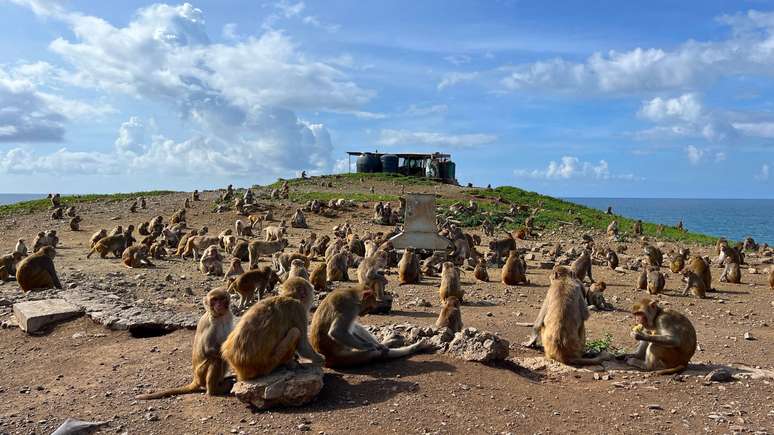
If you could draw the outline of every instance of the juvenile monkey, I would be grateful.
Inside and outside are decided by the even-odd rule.
[[[158,399],[183,394],[198,392],[204,389],[207,395],[211,396],[227,394],[231,388],[231,383],[225,380],[227,366],[221,354],[221,346],[233,329],[234,319],[230,309],[230,299],[228,293],[222,288],[210,290],[203,299],[205,312],[198,322],[192,348],[192,359],[193,379],[191,383],[185,386],[155,393],[139,395],[134,398],[141,400]]]
[[[446,299],[445,305],[443,307],[435,324],[437,328],[447,327],[454,332],[459,332],[462,330],[463,326],[460,307],[460,301],[455,296],[451,296]]]
[[[576,278],[572,269],[562,266],[555,266],[549,277],[550,285],[538,316],[533,325],[532,337],[524,346],[535,347],[539,338],[543,346],[546,358],[570,365],[591,365],[598,364],[607,359],[608,355],[600,355],[594,358],[584,358],[585,336],[585,321],[590,317],[584,293],[583,284]]]
[[[278,275],[268,265],[263,267],[249,270],[236,278],[229,286],[229,291],[235,291],[239,296],[239,308],[242,309],[246,307],[254,298],[257,291],[260,299],[263,299],[265,293],[273,290],[279,279]]]
[[[654,246],[650,245],[644,245],[643,251],[648,258],[651,265],[655,266],[660,268],[663,263],[663,254],[661,250]]]
[[[615,269],[618,267],[619,263],[619,259],[616,253],[613,249],[608,248],[606,251],[605,255],[608,265],[610,269]]]
[[[731,257],[727,257],[724,261],[725,268],[719,279],[721,282],[725,282],[739,284],[741,281],[741,272],[739,264],[732,259]]]
[[[489,282],[489,277],[487,269],[486,262],[485,258],[481,257],[478,262],[474,270],[474,275],[477,280],[484,282]]]
[[[402,257],[398,265],[399,279],[400,285],[407,284],[415,284],[419,282],[421,277],[420,268],[420,264],[418,256],[417,256],[413,247],[407,247],[404,252]]]
[[[706,298],[706,292],[711,289],[708,286],[705,274],[709,272],[709,265],[707,265],[701,257],[696,257],[691,259],[688,265],[684,268],[682,273],[686,282],[686,286],[683,291],[683,295],[687,295],[689,289],[695,297]]]
[[[657,269],[659,268],[651,267],[647,274],[647,289],[649,294],[653,295],[661,293],[664,289],[665,285],[665,278],[662,272]]]
[[[0,257],[0,269],[3,275],[1,279],[4,281],[7,281],[9,276],[15,276],[16,272],[16,265],[22,260],[23,256],[18,252],[15,251],[11,253]]]
[[[261,256],[271,255],[277,252],[283,251],[288,244],[287,238],[274,241],[264,241],[254,240],[249,242],[248,249],[249,264],[251,268],[257,265]]]
[[[151,234],[149,230],[150,224],[148,221],[144,221],[146,222],[141,223],[138,229],[138,232],[140,235],[147,236]]]
[[[383,268],[388,264],[388,253],[379,249],[373,256],[363,259],[358,267],[357,272],[358,282],[363,289],[372,291],[378,301],[384,300],[384,289],[388,282],[384,275]]]
[[[632,337],[639,342],[635,353],[627,355],[626,364],[662,375],[674,374],[685,370],[696,349],[697,341],[695,329],[689,319],[682,314],[670,309],[662,309],[655,301],[645,298],[632,307],[632,312],[638,325],[648,331],[639,330],[631,332]]]
[[[318,292],[322,292],[327,290],[327,266],[324,262],[318,264],[313,268],[309,279],[314,288]]]
[[[170,220],[170,223],[174,225],[175,224],[186,222],[186,211],[184,208],[179,210],[173,214]]]
[[[76,216],[71,218],[69,222],[69,226],[72,232],[73,231],[79,231],[80,229],[79,225],[82,220],[80,216],[76,215]]]
[[[593,307],[599,310],[605,311],[609,311],[615,309],[612,305],[606,302],[603,293],[606,288],[606,283],[603,281],[598,281],[592,284],[591,284],[589,288],[585,293],[587,304],[589,308]]]
[[[309,274],[306,268],[306,265],[303,259],[294,259],[291,263],[289,270],[287,273],[287,279],[291,278],[296,277],[302,278],[309,281]]]
[[[90,239],[90,248],[93,248],[99,240],[103,239],[103,238],[107,237],[107,231],[106,229],[102,229],[92,235]]]
[[[136,201],[134,201],[131,205],[129,209],[130,213],[136,213],[138,205],[138,202]]]
[[[311,347],[307,334],[308,316],[313,300],[313,292],[309,284],[291,287],[292,281],[283,287],[283,295],[262,300],[253,305],[242,317],[223,344],[222,351],[223,358],[229,363],[239,381],[250,380],[270,373],[279,366],[293,360],[297,353],[315,364],[323,364],[324,358]],[[293,293],[295,297],[284,295]],[[306,281],[299,278],[293,280]]]
[[[670,260],[670,270],[674,273],[680,273],[685,266],[685,262],[686,258],[682,251],[674,255]]]
[[[28,250],[23,239],[19,238],[21,239],[18,239],[14,249],[14,253],[15,252],[19,253],[22,257],[26,257],[28,253]]]
[[[199,265],[200,271],[206,275],[223,276],[223,267],[222,265],[223,257],[220,252],[217,245],[211,245],[205,249],[200,260]]]
[[[164,244],[160,241],[156,241],[151,244],[149,248],[149,256],[154,259],[164,259],[167,254]]]
[[[273,254],[272,259],[274,268],[281,274],[289,271],[292,261],[297,259],[302,261],[303,267],[308,268],[310,264],[310,259],[304,255],[297,253],[282,253],[278,252]]]
[[[522,256],[516,250],[511,250],[505,265],[502,270],[501,277],[501,281],[503,284],[510,285],[529,284],[530,282],[526,277],[526,264]]]
[[[706,291],[712,291],[712,281],[710,263],[702,257],[697,255],[693,255],[689,260],[684,269],[688,269],[693,272],[701,278],[704,282],[704,286],[706,289]]]
[[[122,261],[126,267],[131,268],[152,267],[155,265],[147,259],[149,249],[147,245],[142,244],[138,244],[125,249],[122,254]]]
[[[48,241],[48,245],[53,246],[51,247],[57,248],[59,241],[56,230],[49,230],[45,232],[45,237],[46,237]]]
[[[61,289],[62,287],[57,275],[53,261],[57,251],[51,246],[43,246],[41,249],[19,262],[16,269],[16,279],[18,284],[23,291],[28,291],[42,289],[56,288]]]
[[[442,305],[444,305],[447,298],[452,296],[456,297],[461,304],[464,299],[464,291],[461,286],[459,269],[451,262],[443,262],[439,291],[440,300]]]
[[[235,230],[236,236],[252,237],[253,235],[251,226],[238,219],[235,222]]]
[[[326,269],[327,281],[331,282],[338,281],[349,281],[348,270],[350,259],[350,254],[346,251],[340,252],[333,255],[326,261]]]
[[[650,267],[647,258],[646,258],[641,261],[641,265],[642,269],[638,276],[637,287],[640,290],[647,290],[647,278]]]
[[[185,258],[189,255],[193,256],[194,261],[198,260],[197,254],[203,253],[209,246],[219,246],[221,240],[216,236],[202,236],[197,235],[193,236],[190,236],[186,242],[185,247],[180,255],[181,258]]]
[[[516,250],[516,243],[514,239],[509,232],[508,237],[500,240],[496,240],[490,241],[489,246],[490,252],[493,253],[495,259],[498,264],[502,264],[502,259],[512,250]]]
[[[238,258],[232,258],[228,269],[225,275],[224,280],[229,281],[236,278],[240,275],[244,273],[244,270],[241,264],[241,260]]]
[[[177,248],[174,254],[176,256],[181,256],[185,250],[187,243],[190,238],[198,235],[197,231],[192,229],[182,235],[179,239],[177,244]],[[163,234],[163,229],[158,232],[158,234]],[[153,233],[156,234],[156,232]]]
[[[571,268],[575,276],[579,281],[583,282],[586,276],[588,276],[590,282],[594,283],[592,275],[592,264],[590,254],[588,249],[584,249],[581,255],[571,264]]]
[[[268,226],[264,228],[265,236],[265,241],[276,241],[282,239],[285,233],[285,228],[281,226]]]
[[[108,236],[99,240],[92,248],[86,256],[88,259],[95,252],[99,253],[101,258],[106,258],[108,253],[112,253],[116,258],[120,258],[127,247],[125,235],[119,233],[118,235]]]
[[[419,341],[413,345],[392,349],[381,343],[357,321],[358,315],[369,311],[376,306],[376,301],[372,292],[366,291],[358,287],[340,288],[330,293],[319,305],[312,318],[310,334],[311,344],[314,349],[325,357],[325,366],[331,368],[350,367],[362,365],[375,361],[388,360],[405,357],[427,349],[431,346],[426,340]]]

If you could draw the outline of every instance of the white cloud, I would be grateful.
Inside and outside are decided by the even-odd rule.
[[[493,143],[497,140],[497,136],[490,134],[452,134],[433,132],[420,132],[404,130],[384,129],[380,132],[378,143],[384,146],[425,146],[441,148],[445,147],[458,148],[473,148]]]
[[[689,145],[685,150],[689,161],[693,165],[697,165],[702,159],[704,155],[704,150],[702,150],[693,145]]]
[[[223,37],[230,40],[236,40],[241,38],[237,32],[238,27],[236,23],[228,23],[223,26],[221,33]]]
[[[440,104],[427,106],[418,106],[412,104],[405,112],[406,115],[413,116],[418,116],[439,115],[444,114],[448,112],[448,106],[444,104]]]
[[[664,99],[657,97],[648,101],[644,102],[638,114],[644,118],[656,122],[660,122],[674,120],[689,122],[695,122],[702,116],[703,112],[702,105],[696,94],[685,94],[675,98]]]
[[[521,178],[527,178],[553,180],[586,179],[597,180],[634,180],[639,179],[632,174],[611,174],[607,160],[601,160],[596,164],[590,162],[582,161],[578,158],[573,156],[563,156],[559,162],[554,161],[550,161],[547,167],[543,170],[539,169],[530,170],[524,169],[518,169],[514,170],[514,175]]]
[[[458,84],[475,79],[479,74],[476,72],[462,73],[464,72],[452,72],[443,75],[437,87],[439,91]]]
[[[455,55],[451,55],[444,57],[444,61],[445,60],[450,63],[458,66],[461,65],[466,64],[471,62],[471,57],[467,55],[463,54],[453,54]]]
[[[770,173],[770,168],[768,164],[763,164],[761,167],[760,171],[755,177],[756,180],[761,181],[766,181],[769,179]]]
[[[727,158],[727,156],[725,152],[716,152],[715,155],[715,162],[721,162],[726,160]]]
[[[746,135],[751,136],[765,138],[774,138],[774,122],[733,122],[732,126]]]
[[[735,127],[726,120],[727,114],[709,112],[704,108],[697,94],[689,93],[672,98],[665,98],[657,97],[644,102],[638,112],[638,117],[654,122],[660,125],[636,133],[635,137],[647,139],[670,137],[701,137],[711,141],[725,141],[737,137],[739,133]]]
[[[334,33],[338,31],[341,26],[337,24],[329,24],[321,22],[316,16],[305,16],[302,21],[305,23],[326,31],[330,33]]]

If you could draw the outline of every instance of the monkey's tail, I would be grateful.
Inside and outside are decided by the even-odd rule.
[[[88,254],[87,254],[86,258],[90,258],[93,253],[97,251],[96,250],[93,246],[92,248]]]
[[[687,369],[687,365],[679,365],[679,366],[667,369],[660,370],[655,372],[655,374],[660,375],[669,375],[679,373]]]
[[[151,400],[158,399],[180,395],[185,394],[189,394],[202,391],[202,389],[199,384],[195,380],[188,385],[159,392],[148,394],[143,394],[135,396],[135,399],[140,400]]]

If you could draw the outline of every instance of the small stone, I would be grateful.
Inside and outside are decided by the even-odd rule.
[[[144,416],[147,421],[156,422],[154,421],[159,421],[160,418],[158,414],[153,412],[148,412]]]
[[[751,334],[752,333],[747,332],[745,332],[744,335],[744,339],[747,340],[752,341],[757,339]]]
[[[648,409],[653,410],[663,410],[663,408],[661,405],[657,404],[649,404],[647,407]]]
[[[714,370],[705,376],[705,381],[712,382],[730,382],[734,380],[733,376],[730,370],[723,368],[718,369]]]

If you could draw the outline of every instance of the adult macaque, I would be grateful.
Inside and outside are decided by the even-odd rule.
[[[739,284],[741,281],[741,273],[740,266],[732,257],[727,257],[724,261],[725,268],[719,279],[721,282],[725,282]]]
[[[665,285],[665,278],[663,273],[658,270],[658,268],[652,267],[647,274],[647,289],[649,294],[653,295],[661,293],[664,289]]]
[[[326,278],[327,274],[327,265],[324,263],[319,263],[313,268],[309,279],[314,288],[318,292],[322,292],[327,290],[327,282]]]
[[[153,267],[155,265],[148,260],[149,246],[142,244],[138,244],[125,249],[122,254],[122,261],[126,267],[130,268]]]
[[[603,293],[607,287],[605,281],[598,281],[593,284],[591,284],[589,288],[585,293],[587,304],[589,308],[596,308],[597,310],[608,311],[615,309],[611,304],[607,303]]]
[[[224,280],[231,281],[229,280],[236,279],[240,275],[244,273],[244,270],[241,264],[241,260],[238,258],[232,258],[228,269],[225,275]]]
[[[486,262],[486,258],[480,257],[474,271],[474,277],[480,281],[485,282],[489,282],[489,275],[487,269]]]
[[[333,368],[357,366],[380,360],[389,360],[408,356],[427,349],[431,346],[426,340],[422,340],[412,345],[393,349],[380,342],[357,321],[358,315],[372,310],[376,305],[375,295],[358,287],[336,289],[332,292],[321,302],[312,319],[310,334],[312,347],[325,357],[325,366]]]
[[[268,265],[263,267],[249,270],[236,278],[229,286],[229,291],[234,291],[240,296],[239,305],[240,310],[245,308],[250,301],[254,298],[256,291],[259,295],[259,298],[263,299],[264,295],[267,291],[271,291],[279,280],[278,275]]]
[[[579,281],[583,282],[586,277],[588,277],[590,282],[594,284],[594,280],[592,276],[592,263],[590,253],[588,249],[584,249],[581,255],[571,264],[571,268],[575,276]]]
[[[220,252],[217,245],[211,245],[205,249],[199,263],[199,268],[202,273],[209,276],[223,276],[223,257]]]
[[[695,329],[689,319],[680,313],[659,307],[656,301],[645,298],[631,308],[637,324],[631,335],[638,343],[637,348],[633,354],[626,355],[626,363],[643,370],[652,371],[662,375],[673,374],[685,370],[696,349],[697,341]]]
[[[57,275],[53,261],[57,251],[51,246],[43,246],[36,252],[19,262],[16,269],[16,279],[18,284],[23,291],[56,288],[61,289],[62,287]]]
[[[205,390],[206,394],[210,396],[227,394],[231,388],[231,384],[225,380],[227,366],[221,355],[221,346],[233,328],[234,319],[229,306],[230,300],[228,293],[222,288],[210,290],[203,299],[205,313],[199,320],[193,342],[192,351],[192,359],[193,379],[191,383],[185,386],[157,393],[138,395],[136,399],[143,400],[156,399]]]
[[[464,299],[464,291],[461,286],[459,269],[451,262],[443,262],[443,265],[439,289],[439,295],[441,304],[445,304],[448,297],[455,296],[461,304]]]
[[[18,239],[14,249],[14,252],[19,253],[22,257],[26,257],[28,253],[28,249],[25,243],[24,239],[19,238],[21,239]]]
[[[100,239],[92,248],[86,256],[88,259],[95,252],[99,253],[101,258],[106,258],[108,253],[112,253],[116,258],[120,258],[127,247],[127,242],[124,234],[117,234]]]
[[[461,319],[460,300],[453,296],[449,296],[446,301],[435,324],[437,328],[447,327],[454,332],[459,332],[463,329],[462,317]]]
[[[379,250],[371,257],[365,258],[358,267],[357,272],[358,282],[364,289],[373,291],[375,296],[378,301],[384,300],[384,289],[388,282],[384,275],[383,268],[388,264],[388,256],[386,251]]]
[[[501,281],[503,284],[510,285],[529,284],[530,282],[526,277],[526,263],[521,255],[515,250],[511,250],[501,273]]]
[[[413,247],[407,247],[404,252],[402,257],[398,265],[399,279],[399,285],[408,284],[414,284],[419,283],[421,277],[420,268],[420,263],[419,258]]]

